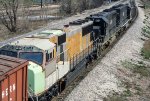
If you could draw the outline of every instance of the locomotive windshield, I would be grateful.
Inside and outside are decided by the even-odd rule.
[[[12,56],[13,57],[17,57],[17,52],[10,51],[4,50],[0,50],[0,54],[3,55]]]
[[[43,53],[41,52],[20,52],[19,54],[19,58],[25,59],[31,61],[32,61],[40,65],[44,64],[43,63]]]

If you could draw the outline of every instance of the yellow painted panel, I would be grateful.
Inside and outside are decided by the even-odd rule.
[[[56,36],[54,36],[50,38],[50,41],[54,43],[57,43],[58,41],[58,37]]]
[[[75,54],[78,54],[80,51],[80,33],[77,33],[76,35],[75,42],[75,46],[73,47],[76,47],[76,51]]]
[[[85,50],[86,48],[86,36],[83,36],[82,41],[82,49]]]
[[[69,60],[71,57],[71,53],[72,49],[71,51],[71,44],[70,46],[71,42],[71,38],[67,38],[66,40],[67,44],[66,48],[67,46],[67,49],[70,49],[67,51],[68,57]]]
[[[54,49],[54,59],[56,56],[56,46]]]
[[[54,43],[58,43],[58,38],[59,37],[55,36],[51,38],[50,37],[50,41]],[[56,49],[58,47],[55,47],[54,52],[54,57],[56,57],[57,56]]]
[[[81,51],[80,46],[81,48],[81,39],[80,41],[81,37],[81,33],[77,33],[67,38],[67,48],[69,49],[68,53],[68,57],[69,59],[76,55],[80,53]]]
[[[89,46],[93,43],[91,42],[90,41],[90,32],[88,35],[88,43],[89,41],[88,46]]]
[[[80,33],[80,52],[82,52],[82,42],[83,44],[82,39],[82,33]]]

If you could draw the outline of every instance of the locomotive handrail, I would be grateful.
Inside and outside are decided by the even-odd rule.
[[[68,51],[69,49],[70,48],[67,49],[56,56],[57,64],[60,60],[61,59],[57,57],[64,53]],[[67,59],[68,61],[68,58]]]
[[[33,90],[29,87],[27,88],[29,89],[28,92],[29,96],[31,97],[32,101],[34,101],[33,97],[31,96],[34,95],[37,99],[37,97],[33,92]],[[30,92],[31,90],[32,94]],[[30,90],[30,91],[29,92],[29,90]]]
[[[33,97],[32,96],[28,90],[29,97],[30,96],[32,100],[33,101],[34,101]]]

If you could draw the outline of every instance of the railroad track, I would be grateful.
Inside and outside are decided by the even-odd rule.
[[[52,101],[64,101],[64,100],[72,91],[83,79],[87,76],[89,72],[93,70],[101,61],[105,56],[113,47],[125,34],[126,32],[134,22],[138,16],[138,9],[135,17],[132,21],[133,21],[133,23],[130,24],[128,28],[124,31],[122,32],[120,36],[116,38],[117,39],[113,41],[102,53],[100,58],[92,62],[87,68],[88,69],[83,69],[83,71],[81,71],[80,75],[67,87],[65,89],[61,94],[56,97],[53,98]]]

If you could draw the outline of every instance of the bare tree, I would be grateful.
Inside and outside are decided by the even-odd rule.
[[[62,0],[61,5],[61,9],[62,13],[69,14],[75,14],[76,12],[80,12],[80,13],[84,11],[85,10],[98,7],[102,5],[104,0]]]
[[[77,12],[81,12],[80,13],[85,10],[88,9],[88,0],[76,0],[78,4],[77,6],[78,10]]]
[[[18,0],[0,0],[0,5],[2,9],[1,8],[0,15],[0,19],[3,25],[7,27],[8,30],[12,32],[16,32],[17,30],[17,13],[19,4]]]
[[[73,8],[72,4],[72,0],[62,0],[61,2],[61,6],[60,11],[63,15],[64,13],[67,14],[71,14],[72,12],[72,6]]]

